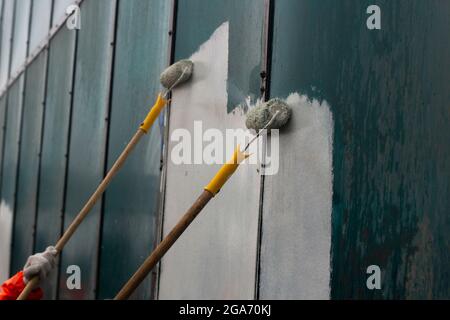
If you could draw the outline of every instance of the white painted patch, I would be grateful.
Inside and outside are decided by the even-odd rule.
[[[13,217],[13,213],[9,205],[5,201],[1,201],[0,206],[0,283],[2,283],[9,278],[10,254],[11,241],[12,229]]]
[[[255,266],[257,243],[259,188],[260,178],[256,170],[256,165],[241,165],[216,197],[215,196],[162,260],[159,295],[159,299],[252,299],[254,295]],[[193,135],[194,121],[203,121],[203,131],[213,127],[225,133],[225,129],[245,128],[245,116],[241,110],[228,114],[227,109],[228,46],[229,30],[228,23],[223,23],[190,59],[194,62],[194,72],[191,81],[175,90],[173,95],[170,120],[170,135],[176,128],[187,128]],[[169,158],[167,172],[164,226],[165,236],[201,193],[204,187],[219,169],[221,165],[175,165]],[[170,141],[168,151],[170,155],[176,142]]]
[[[293,110],[293,114],[289,124],[280,134],[280,167],[277,175],[266,177],[264,195],[261,255],[260,293],[261,299],[330,299],[330,251],[331,243],[332,173],[333,120],[329,105],[325,102],[320,103],[316,100],[311,100],[306,96],[293,93],[286,100]]]

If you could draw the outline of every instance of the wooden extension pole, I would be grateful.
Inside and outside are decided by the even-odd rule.
[[[111,181],[123,165],[128,156],[145,133],[142,129],[138,129],[138,130],[124,150],[100,184],[81,210],[79,212],[68,228],[64,233],[55,246],[58,253],[59,254],[63,248],[95,204],[102,195]],[[32,277],[16,300],[26,300],[26,299],[31,291],[36,288],[39,283],[39,277]]]
[[[195,202],[183,216],[180,220],[165,238],[160,243],[119,292],[114,299],[117,300],[124,300],[129,298],[134,291],[144,279],[176,241],[206,205],[214,195],[205,189]]]
[[[206,187],[199,197],[169,233],[154,250],[114,298],[116,300],[123,300],[128,299],[133,292],[172,246],[180,236],[187,228],[211,199],[219,192],[222,187],[236,170],[241,162],[249,156],[249,155],[240,151],[240,147],[238,145],[231,159],[223,165]]]
[[[68,228],[61,237],[55,246],[58,254],[60,253],[66,244],[92,208],[98,200],[99,200],[109,184],[114,177],[122,167],[129,155],[140,140],[143,135],[147,133],[152,125],[167,102],[160,94],[157,100],[145,119],[137,131],[128,144],[95,191],[91,196],[84,206],[79,212]],[[39,277],[37,276],[31,278],[17,299],[18,300],[26,300],[31,291],[37,287],[39,283]]]

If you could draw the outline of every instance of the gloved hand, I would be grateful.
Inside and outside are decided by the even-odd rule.
[[[32,278],[35,276],[39,276],[40,280],[44,280],[52,269],[56,266],[56,262],[57,252],[56,248],[50,245],[44,252],[35,254],[28,258],[23,270],[23,279],[25,284]]]

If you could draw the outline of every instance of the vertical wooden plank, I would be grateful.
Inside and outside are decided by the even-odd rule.
[[[32,254],[34,242],[35,220],[37,197],[38,178],[41,146],[41,134],[44,106],[45,83],[47,60],[47,51],[43,51],[29,67],[26,72],[25,89],[25,94],[23,108],[22,126],[20,149],[20,157],[18,167],[17,191],[13,235],[11,273],[19,272],[25,263],[28,256]]]
[[[173,94],[169,127],[169,137],[165,208],[164,217],[164,234],[168,233],[182,215],[195,200],[221,165],[175,164],[172,153],[179,141],[174,141],[172,136],[177,128],[187,130],[193,139],[192,143],[202,147],[203,142],[194,133],[194,121],[202,121],[203,132],[209,129],[218,129],[225,137],[227,129],[245,128],[245,116],[237,104],[244,104],[247,96],[254,98],[259,97],[264,9],[264,1],[179,1],[176,33],[175,60],[191,57],[195,62],[193,79],[188,84],[175,90]],[[159,299],[253,299],[254,287],[258,221],[259,185],[260,178],[256,166],[242,165],[222,190],[208,205],[162,260],[160,275]]]
[[[160,193],[158,201],[158,214],[156,222],[157,226],[155,241],[155,245],[159,244],[162,240],[163,234],[163,226],[165,207],[166,181],[169,153],[168,155],[169,133],[169,124],[171,104],[170,102],[164,110],[163,119],[164,128],[162,134],[163,144],[161,162],[161,178]],[[167,64],[170,65],[174,63],[175,41],[175,36],[178,4],[178,0],[170,0],[169,25],[169,40],[167,44]],[[158,300],[159,295],[160,273],[161,263],[159,263],[152,272],[152,277],[154,274],[155,283],[154,298]]]
[[[25,63],[25,61],[27,54],[29,30],[30,15],[31,5],[31,0],[16,0],[16,5],[14,21],[13,38],[12,46],[11,65],[11,76],[14,77],[16,73],[19,69],[21,65]]]
[[[4,3],[4,1],[2,0],[0,0],[0,57],[1,55],[1,38],[3,24],[2,26],[3,17]]]
[[[154,247],[160,178],[160,164],[163,127],[156,123],[150,132],[136,148],[107,190],[105,195],[99,287],[99,298],[112,298],[120,289]],[[170,3],[165,0],[152,1],[136,0],[119,3],[117,28],[111,113],[110,120],[107,168],[110,168],[135,132],[150,108],[160,88],[159,77],[167,62],[167,49]],[[149,299],[152,295],[152,280],[149,276],[133,297],[141,299]],[[130,36],[142,33],[143,37]]]
[[[326,101],[317,101],[304,96],[294,81],[296,73],[304,73],[297,65],[302,53],[312,51],[305,43],[300,43],[292,35],[292,30],[298,30],[297,23],[309,13],[305,10],[305,2],[314,5],[309,0],[296,2],[288,1],[275,1],[274,6],[273,52],[270,84],[271,88],[270,96],[287,99],[293,113],[289,124],[280,130],[279,141],[279,169],[276,174],[265,176],[262,200],[262,218],[260,258],[259,299],[329,299],[332,192],[332,154],[333,122],[330,108]]]
[[[3,169],[3,156],[5,131],[6,117],[7,99],[7,95],[5,92],[0,98],[0,155],[0,193],[1,191],[1,185]],[[2,67],[4,63],[4,56],[6,53],[9,57],[9,49],[4,54],[3,49],[4,44],[3,40],[5,27],[4,22],[4,17],[3,13],[7,9],[7,6],[5,10],[6,3],[2,0],[0,3],[1,7],[0,20],[0,88],[2,87],[3,75]],[[10,255],[10,251],[5,249],[0,256],[0,259],[6,259]],[[4,276],[4,266],[0,266],[0,281],[2,281]],[[1,231],[2,233],[6,233],[11,226],[6,227],[8,228],[2,228]]]
[[[15,4],[14,0],[4,0],[3,9],[3,15],[1,31],[1,42],[0,47],[1,51],[0,60],[0,88],[3,88],[7,83],[9,74],[11,57],[10,56],[13,25],[14,9]]]
[[[83,24],[78,33],[73,104],[71,124],[70,143],[67,182],[67,189],[65,197],[64,225],[66,229],[103,178],[104,166],[111,69],[113,32],[115,24],[115,1],[106,0],[82,2],[81,10],[83,14]],[[95,299],[100,215],[101,201],[99,201],[63,250],[62,254],[59,299]],[[65,284],[68,277],[66,270],[69,265],[76,265],[81,268],[81,290],[69,290]]]
[[[50,43],[49,50],[47,84],[44,125],[43,132],[39,184],[39,192],[36,227],[35,251],[39,252],[44,250],[47,246],[55,244],[60,236],[62,224],[64,196],[68,146],[71,105],[71,98],[76,32],[63,28],[55,36]],[[57,279],[58,273],[55,269],[43,285],[45,299],[55,299],[57,291]]]
[[[337,82],[329,76],[330,88],[338,82],[340,90],[337,94],[336,113],[341,116],[336,118],[335,179],[333,213],[333,254],[332,298],[352,297],[380,299],[449,299],[450,291],[448,236],[450,228],[448,209],[450,205],[450,147],[448,143],[448,133],[450,92],[448,88],[450,63],[450,26],[448,22],[450,3],[439,1],[416,1],[382,1],[378,3],[382,12],[382,29],[378,32],[369,32],[365,25],[368,14],[354,20],[356,12],[364,12],[371,3],[368,1],[351,7],[330,23],[334,30],[320,32],[324,36],[332,34],[333,42],[349,48],[358,46],[359,50],[343,51],[344,62],[336,72]],[[366,269],[370,265],[379,265],[382,274],[381,290],[368,290]],[[344,33],[351,36],[343,44],[341,40]],[[343,26],[340,21],[348,21]]]
[[[3,18],[3,9],[4,1],[2,0],[0,0],[0,27],[1,25],[1,21]],[[1,31],[0,29],[0,33],[1,35]],[[0,28],[1,30],[1,26]]]
[[[7,95],[5,93],[0,99],[0,123],[1,127],[0,134],[0,193],[1,191],[1,184],[3,172],[3,164],[4,144],[6,124]],[[11,222],[7,219],[4,221],[2,214],[0,210],[0,217],[2,217],[2,224],[0,224],[0,232],[3,236],[2,235],[0,239],[2,242],[6,240],[11,231],[12,226]],[[0,254],[0,261],[7,261],[10,255],[10,248],[2,246],[2,250]],[[7,276],[6,262],[5,262],[5,266],[2,262],[0,265],[0,281],[4,281]]]
[[[1,194],[0,213],[0,251],[2,255],[0,261],[0,281],[5,281],[10,275],[10,254],[11,238],[14,210],[16,191],[16,183],[19,149],[20,127],[23,97],[24,76],[21,76],[10,89],[8,93],[8,101],[6,119],[6,127],[4,145],[2,169]]]
[[[2,171],[3,150],[4,141],[6,124],[6,118],[7,98],[7,94],[6,94],[1,97],[0,98],[0,186],[1,184]]]
[[[31,53],[38,48],[48,35],[50,26],[50,22],[52,10],[52,0],[33,0],[32,7],[31,17],[31,21],[29,41],[29,53]]]

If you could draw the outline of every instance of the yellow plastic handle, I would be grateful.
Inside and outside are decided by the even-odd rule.
[[[209,183],[204,189],[210,192],[211,194],[216,195],[231,176],[237,169],[240,163],[250,156],[250,154],[244,153],[240,151],[240,146],[238,145],[234,152],[233,156],[228,162],[224,164],[213,178]]]
[[[152,125],[159,115],[162,110],[165,106],[167,102],[161,95],[161,93],[160,93],[155,103],[147,115],[140,127],[140,129],[144,131],[147,134]]]

